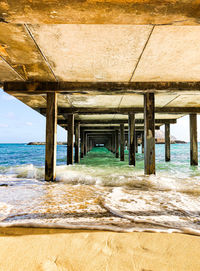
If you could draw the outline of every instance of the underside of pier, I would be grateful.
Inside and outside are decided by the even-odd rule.
[[[176,123],[177,119],[185,115],[190,114],[191,156],[191,165],[198,165],[196,116],[200,111],[200,16],[199,1],[168,0],[163,2],[146,0],[104,0],[70,1],[42,0],[38,1],[18,0],[2,0],[0,4],[0,84],[4,90],[46,117],[46,161],[45,180],[55,180],[56,154],[56,123],[68,131],[67,164],[78,163],[91,148],[99,144],[103,144],[119,158],[124,161],[124,149],[127,141],[129,150],[129,164],[134,166],[137,147],[138,137],[144,149],[144,174],[155,174],[155,130],[165,124],[166,149],[166,161],[170,161],[170,124]]]

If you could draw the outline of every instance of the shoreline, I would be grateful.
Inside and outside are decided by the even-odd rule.
[[[152,233],[146,232],[120,233],[107,231],[85,230],[75,230],[44,228],[32,228],[11,227],[7,228],[0,228],[0,270],[13,270],[17,271],[30,270],[49,271],[53,270],[82,271],[106,270],[113,271],[124,270],[139,271],[172,271],[185,270],[196,271],[200,270],[200,237],[192,235],[175,233]]]

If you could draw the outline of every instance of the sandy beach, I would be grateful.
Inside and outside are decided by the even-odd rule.
[[[55,271],[53,270],[82,271],[95,271],[99,270],[112,271],[122,270],[141,271],[173,271],[177,270],[200,271],[200,237],[190,235],[174,233],[173,234],[163,233],[120,233],[105,231],[98,231],[54,229],[24,228],[0,228],[0,269],[5,271],[10,270],[17,271],[28,270]]]

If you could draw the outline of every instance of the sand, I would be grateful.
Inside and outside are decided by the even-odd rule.
[[[176,233],[171,234],[167,233],[120,233],[105,231],[97,231],[54,229],[22,228],[0,228],[0,271],[6,271],[8,270],[19,271],[43,270],[48,271],[60,270],[75,271],[97,271],[101,270],[110,271],[126,270],[155,271],[153,270],[163,271],[168,270],[173,271],[177,270],[182,271],[200,271],[200,237],[196,236]]]

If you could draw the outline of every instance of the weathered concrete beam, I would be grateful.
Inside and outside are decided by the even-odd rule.
[[[135,166],[135,138],[136,140],[135,135],[135,114],[131,113],[129,115],[129,133],[128,138],[129,154],[129,165],[131,165]]]
[[[46,125],[46,137],[45,158],[45,180],[48,181],[55,181],[56,179],[56,155],[57,135],[57,94],[55,93],[48,93],[47,96],[47,104]]]
[[[27,23],[30,24],[132,24],[141,25],[149,24],[164,25],[168,24],[189,25],[198,25],[199,14],[198,11],[198,2],[184,2],[180,0],[175,2],[171,0],[165,1],[161,5],[155,0],[152,1],[148,0],[144,2],[140,2],[136,0],[128,1],[119,0],[117,1],[82,1],[84,2],[76,1],[71,1],[63,0],[58,6],[56,1],[44,0],[38,2],[32,2],[25,0],[12,0],[12,5],[0,5],[0,17],[2,22],[7,22],[21,24]],[[52,16],[52,10],[55,11],[56,16]]]
[[[25,0],[12,0],[12,2],[7,1],[6,4],[0,6],[0,16],[1,22],[7,23],[24,24],[24,23],[31,24],[124,24],[122,25],[129,24],[143,25],[147,24],[166,25],[199,25],[199,5],[198,1],[183,1],[179,0],[175,1],[171,0],[163,1],[161,5],[157,0],[151,0],[141,1],[135,0],[123,1],[125,0],[109,1],[104,0],[98,1],[74,1],[64,0],[60,1],[58,6],[57,1],[43,0],[38,2]]]
[[[48,92],[56,92],[68,94],[73,94],[77,93],[84,94],[103,94],[110,95],[116,94],[147,93],[173,92],[179,92],[188,91],[186,92],[195,91],[200,91],[200,82],[138,82],[63,82],[27,82],[19,81],[17,82],[5,82],[3,87],[5,91],[12,94],[16,93],[35,94],[42,94]]]
[[[82,120],[84,121],[78,120],[79,121],[81,125],[84,124],[115,124],[128,124],[128,118],[127,120],[123,120],[119,119],[120,120],[115,119],[115,120],[110,119],[106,120],[100,120],[96,119],[98,120]],[[176,119],[159,119],[155,120],[155,123],[157,124],[174,123],[172,124],[176,123]],[[136,119],[135,122],[135,124],[144,124],[144,120],[142,119]],[[58,124],[66,124],[67,126],[67,120],[60,120],[62,119],[58,120]]]
[[[165,124],[165,160],[166,162],[170,161],[170,124]]]
[[[149,93],[144,95],[144,117],[145,121],[144,128],[144,166],[144,171],[146,175],[155,174],[155,122],[154,105],[155,101],[154,100],[154,93]]]
[[[69,114],[68,117],[68,132],[67,149],[67,165],[73,164],[73,162],[74,142],[73,138],[74,134],[74,116],[73,114]]]
[[[79,153],[80,147],[80,123],[76,123],[75,130],[75,163],[79,163],[80,161],[80,151]]]
[[[144,110],[143,107],[135,107],[127,108],[129,107],[119,108],[108,108],[110,107],[104,108],[99,108],[95,107],[91,108],[60,108],[62,107],[58,108],[58,115],[68,114],[71,113],[75,113],[83,115],[94,114],[126,114],[126,116],[129,112],[134,113],[143,113]],[[175,114],[188,113],[200,113],[200,107],[184,107],[180,106],[178,107],[155,107],[155,113],[171,113]],[[46,112],[46,108],[40,108],[39,110],[41,114],[45,114]],[[38,107],[34,109],[38,111]]]
[[[194,166],[198,165],[198,150],[197,133],[197,115],[195,114],[190,114],[190,163],[193,167]]]
[[[86,128],[85,130],[84,128],[84,131],[89,132],[95,132],[99,133],[97,132],[102,132],[102,133],[115,131],[115,129],[114,129],[111,131],[109,131],[109,129],[105,131],[105,129],[93,130],[92,128],[91,130]],[[135,126],[135,130],[138,131],[144,131],[144,126]],[[160,128],[160,125],[156,125],[155,128],[157,130],[161,129]],[[67,125],[64,124],[60,125],[64,128],[67,128]],[[124,130],[126,134],[127,132],[128,134],[128,130],[127,128]]]
[[[137,107],[127,108],[129,107],[121,108],[97,108],[93,107],[95,108],[86,108],[88,109],[82,108],[58,108],[58,115],[62,115],[71,113],[85,115],[92,114],[90,115],[97,114],[123,114],[127,115],[129,113],[143,113],[143,107]],[[155,107],[155,113],[170,113],[174,114],[189,113],[200,113],[200,107],[184,107],[178,106],[180,107]],[[40,111],[41,115],[46,113],[46,108],[41,108],[39,109],[35,108],[35,110]]]

